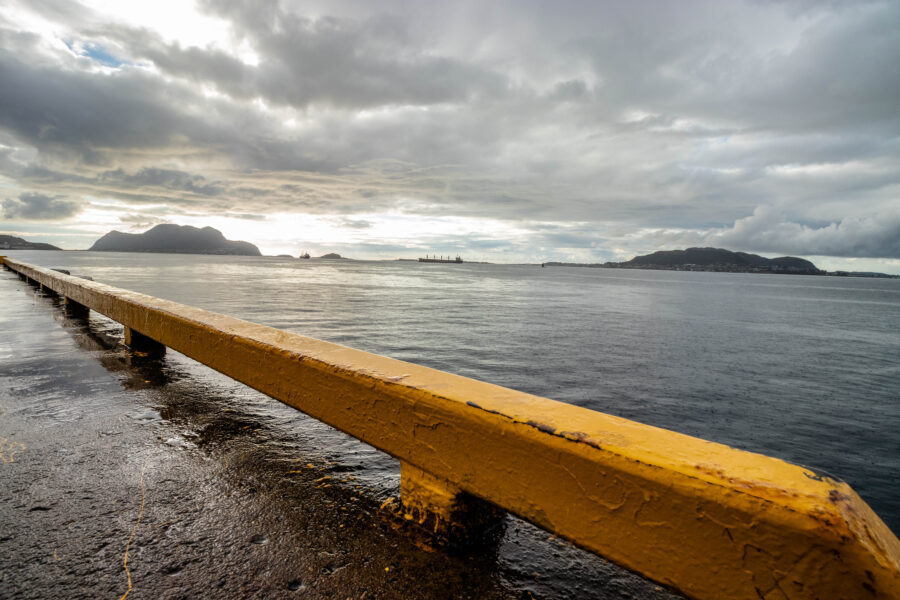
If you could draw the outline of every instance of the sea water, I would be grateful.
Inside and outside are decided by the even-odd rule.
[[[8,255],[42,266],[63,267],[105,283],[213,310],[270,326],[471,377],[805,465],[848,481],[895,532],[900,532],[900,302],[900,280],[780,275],[597,269],[532,265],[432,264],[404,261],[363,261],[118,253],[10,251]],[[371,479],[397,471],[391,459],[374,451],[360,456]],[[183,366],[195,378],[214,378],[197,366]],[[286,410],[275,402],[258,410]],[[327,444],[339,453],[342,441]]]

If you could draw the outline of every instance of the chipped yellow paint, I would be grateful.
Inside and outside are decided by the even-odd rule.
[[[694,598],[717,600],[727,598],[900,599],[900,541],[848,485],[783,461],[539,397],[97,283],[7,259],[5,264],[61,294],[394,456],[421,481],[439,481],[452,496],[459,490],[524,518],[553,533]]]

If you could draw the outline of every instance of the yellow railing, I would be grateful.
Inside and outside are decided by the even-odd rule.
[[[693,598],[716,600],[740,598],[900,599],[900,541],[847,484],[776,459],[459,376],[279,330],[216,313],[66,275],[7,258],[6,267],[64,297],[71,306],[95,310],[123,324],[130,343],[152,350],[170,347],[381,450],[401,460],[401,498],[406,514],[445,535],[465,532],[491,522],[500,508]]]

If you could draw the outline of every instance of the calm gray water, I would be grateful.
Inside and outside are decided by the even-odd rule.
[[[900,340],[900,280],[857,279],[750,274],[694,273],[500,265],[460,265],[114,253],[19,251],[8,254],[38,265],[70,268],[102,282],[237,316],[248,320],[468,376],[806,465],[832,474],[850,483],[896,533],[900,528]],[[388,458],[373,451],[360,456],[373,479],[396,470]],[[245,393],[181,360],[192,377],[210,380],[228,393],[240,396]]]

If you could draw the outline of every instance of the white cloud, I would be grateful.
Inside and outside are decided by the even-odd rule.
[[[670,247],[697,246],[709,246],[770,254],[841,257],[846,258],[889,258],[900,259],[900,211],[861,217],[849,217],[840,221],[819,225],[811,225],[790,221],[783,211],[771,206],[758,206],[750,216],[736,220],[733,226],[706,230],[647,230],[634,237],[633,245],[645,247],[655,245]]]

